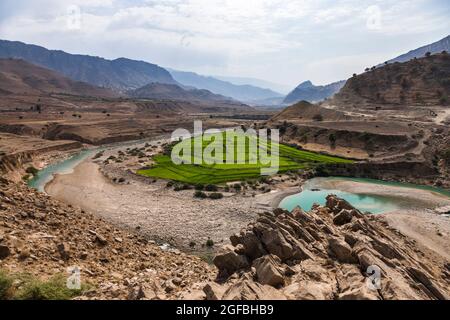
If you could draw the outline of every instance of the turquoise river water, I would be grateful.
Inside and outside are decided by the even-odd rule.
[[[382,196],[367,194],[360,194],[347,192],[340,190],[320,188],[328,181],[333,180],[342,180],[394,187],[398,187],[423,190],[440,194],[450,198],[450,191],[442,189],[405,183],[389,182],[378,180],[354,178],[331,177],[327,178],[317,178],[309,180],[304,184],[302,192],[285,198],[280,203],[279,207],[290,211],[299,206],[303,209],[309,211],[315,202],[324,206],[326,197],[330,194],[334,194],[346,200],[362,212],[383,213],[395,210],[404,207],[405,203],[393,197]],[[75,167],[89,157],[106,148],[96,148],[92,149],[84,150],[65,160],[51,165],[39,171],[37,175],[28,182],[29,186],[34,188],[43,193],[45,185],[52,180],[55,174],[67,174],[72,172]]]
[[[327,178],[318,178],[307,181],[303,187],[303,191],[297,194],[287,197],[281,201],[278,207],[291,211],[298,206],[307,211],[309,211],[315,203],[322,205],[326,204],[326,197],[332,193],[346,200],[356,208],[363,212],[368,212],[376,214],[388,212],[403,208],[407,205],[404,201],[400,201],[393,196],[383,196],[368,194],[362,194],[352,193],[334,189],[323,189],[319,187],[325,182],[333,180],[340,180],[358,182],[368,184],[380,185],[392,187],[399,187],[408,189],[417,189],[436,193],[450,198],[450,191],[432,187],[417,185],[407,183],[389,182],[371,179],[332,177]]]

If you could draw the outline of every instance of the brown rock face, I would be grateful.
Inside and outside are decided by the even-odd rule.
[[[333,219],[333,223],[338,226],[341,226],[345,224],[350,223],[353,217],[353,215],[352,211],[343,209],[339,214],[335,215],[337,216]]]
[[[243,255],[239,255],[233,251],[228,251],[224,253],[215,257],[213,262],[219,269],[221,275],[225,276],[233,274],[236,270],[247,268],[249,265],[247,258]]]
[[[445,262],[436,267],[431,254],[427,251],[420,251],[412,241],[399,233],[386,228],[387,224],[380,217],[364,215],[345,201],[332,195],[327,197],[327,204],[324,208],[317,206],[307,213],[297,208],[291,213],[277,209],[275,213],[263,213],[256,222],[230,238],[235,248],[228,246],[226,252],[217,256],[214,260],[222,284],[209,284],[205,289],[208,299],[264,299],[275,298],[298,299],[349,299],[353,300],[374,299],[447,299],[449,295],[448,277]],[[424,259],[425,253],[430,254],[430,260]]]
[[[281,260],[277,256],[271,255],[267,255],[258,259],[253,262],[253,266],[255,267],[258,280],[258,282],[264,285],[269,285],[275,287],[277,287],[284,284],[284,276],[282,268],[280,266]]]

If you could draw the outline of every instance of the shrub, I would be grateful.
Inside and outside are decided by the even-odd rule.
[[[68,300],[73,298],[81,294],[83,290],[74,290],[67,288],[66,282],[66,278],[62,275],[58,275],[46,281],[43,281],[31,278],[28,279],[22,289],[19,290],[16,295],[16,298],[22,300]]]
[[[206,246],[209,247],[213,247],[214,245],[214,241],[212,239],[208,239],[206,242]]]
[[[218,187],[214,185],[210,185],[212,184],[208,185],[205,187],[205,191],[212,192],[218,191]]]
[[[326,177],[330,176],[330,173],[328,169],[323,165],[320,165],[316,167],[316,176],[321,177]]]
[[[174,186],[174,182],[173,181],[169,181],[166,186],[168,188],[170,188]]]
[[[221,199],[223,198],[223,194],[221,193],[211,193],[209,196],[210,199],[215,200]]]
[[[31,174],[34,176],[36,176],[38,172],[38,169],[37,169],[32,166],[31,166],[26,169],[26,173]]]
[[[89,288],[83,285],[81,289],[77,290],[67,288],[66,279],[65,275],[59,274],[47,280],[39,280],[28,274],[20,274],[10,275],[0,269],[0,300],[68,300],[80,295]],[[21,285],[18,289],[14,284],[17,280]]]
[[[442,152],[442,157],[446,162],[450,162],[450,149],[448,149]]]
[[[259,178],[259,182],[262,183],[269,183],[269,181],[268,177],[264,176],[263,176]]]
[[[97,159],[102,157],[104,154],[104,152],[102,151],[100,152],[98,152],[93,158],[93,159]]]
[[[187,190],[191,189],[190,185],[186,184],[176,184],[174,188],[174,191],[180,191]]]
[[[330,134],[329,137],[330,144],[333,146],[335,146],[336,142],[336,138],[335,134]]]
[[[240,191],[242,188],[243,187],[239,184],[235,184],[233,187],[236,191]]]
[[[12,291],[13,279],[4,271],[0,270],[0,300],[6,300],[11,298],[12,296]]]
[[[204,190],[205,186],[202,184],[198,184],[195,186],[195,190],[201,191]]]
[[[197,191],[194,193],[194,197],[197,198],[202,199],[206,199],[207,197],[206,193],[205,193],[201,191]]]
[[[321,114],[317,114],[313,116],[313,120],[315,121],[319,121],[317,122],[323,121],[323,116]]]

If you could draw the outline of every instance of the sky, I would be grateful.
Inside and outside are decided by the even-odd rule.
[[[450,34],[450,0],[381,0],[377,1],[353,0],[114,0],[0,0],[0,39],[21,41],[67,52],[100,56],[110,59],[122,57],[147,61],[165,67],[208,75],[243,77],[252,77],[293,87],[304,81],[309,80],[316,84],[325,84],[348,78],[353,74],[413,49],[439,40]]]

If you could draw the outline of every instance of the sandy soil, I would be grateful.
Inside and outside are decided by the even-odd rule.
[[[409,210],[405,210],[382,215],[391,227],[396,229],[405,235],[415,240],[420,244],[434,251],[450,261],[450,219],[441,215],[436,214],[432,212]]]
[[[147,184],[136,181],[131,181],[127,184],[114,184],[102,175],[97,164],[87,161],[75,168],[74,173],[67,175],[58,175],[46,188],[46,192],[55,198],[93,212],[116,224],[139,230],[154,240],[169,243],[180,248],[189,249],[189,242],[195,242],[197,251],[210,238],[217,244],[228,241],[230,234],[237,232],[255,218],[257,211],[251,198],[243,199],[243,196],[235,196],[227,197],[221,200],[198,200],[193,198],[193,190],[177,192],[168,189],[161,183]]]

